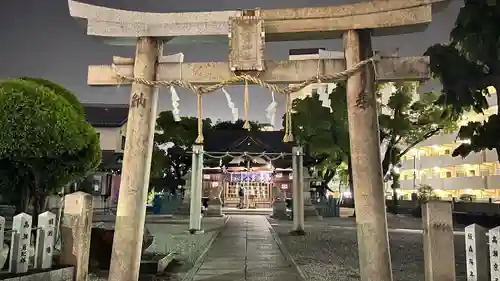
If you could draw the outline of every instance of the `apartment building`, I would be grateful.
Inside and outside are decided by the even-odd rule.
[[[464,195],[471,196],[479,200],[491,198],[495,199],[500,198],[500,168],[496,152],[487,150],[471,154],[464,158],[451,156],[453,151],[462,141],[457,139],[457,132],[449,134],[440,134],[432,137],[420,143],[406,155],[401,163],[401,195],[406,196],[423,185],[430,185],[438,196],[444,199],[451,198],[459,198]],[[471,112],[466,113],[462,118],[459,125],[464,125],[471,121],[483,121],[497,112],[496,92],[492,91],[491,95],[488,99],[489,106],[484,115]]]
[[[403,157],[400,170],[400,190],[396,190],[403,198],[410,199],[411,193],[416,192],[421,185],[429,185],[433,187],[435,194],[443,199],[459,198],[464,195],[471,196],[479,200],[500,199],[500,165],[495,151],[484,151],[477,153],[472,153],[465,158],[451,156],[453,150],[462,143],[457,138],[457,132],[436,135],[418,144]],[[301,49],[289,50],[289,60],[300,60],[324,58],[343,58],[343,52],[333,52],[317,48],[313,49]],[[464,114],[459,124],[463,125],[470,121],[484,121],[491,115],[497,113],[496,91],[490,90],[491,96],[487,98],[490,108],[486,110],[484,115],[471,112]],[[298,92],[293,94],[292,99],[303,98],[319,90],[330,89],[335,84],[316,84],[309,86]],[[385,87],[382,91],[382,102],[386,102],[391,92],[391,87]],[[345,187],[341,189],[336,182],[332,184],[333,189],[344,191]],[[388,182],[386,186],[388,196],[393,196]],[[416,92],[414,98],[418,98]],[[386,150],[382,147],[382,153]]]

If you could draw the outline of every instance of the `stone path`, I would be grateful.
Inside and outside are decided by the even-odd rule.
[[[280,281],[301,281],[300,276],[296,270],[285,258],[281,252],[270,231],[268,222],[264,216],[256,215],[241,215],[237,216],[231,216],[225,227],[216,239],[207,253],[201,266],[194,277],[194,281],[263,281],[267,280]]]

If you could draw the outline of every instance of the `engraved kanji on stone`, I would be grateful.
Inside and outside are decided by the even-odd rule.
[[[474,253],[474,250],[472,246],[469,246],[468,251],[472,253],[473,251]]]
[[[34,266],[38,269],[46,269],[51,268],[52,264],[52,259],[54,240],[54,224],[56,215],[52,213],[47,211],[39,215],[38,224],[37,238],[35,246],[35,261]]]
[[[13,238],[11,244],[11,251],[15,251],[16,255],[12,256],[11,265],[11,271],[15,273],[24,273],[28,271],[29,265],[29,254],[28,250],[29,246],[32,228],[32,218],[29,214],[21,213],[13,217],[12,229],[14,232]]]
[[[469,259],[469,264],[474,265],[474,263],[473,259]]]
[[[470,271],[470,272],[469,276],[472,277],[474,277],[475,276],[473,271]]]
[[[497,263],[494,263],[493,268],[495,271],[498,271],[499,268]]]
[[[131,107],[133,108],[137,108],[140,107],[145,108],[146,106],[146,99],[144,95],[144,93],[140,92],[142,93],[136,94],[138,93],[134,93],[132,97]]]
[[[497,250],[493,250],[492,252],[492,256],[494,257],[498,257],[498,251]]]
[[[491,241],[493,244],[497,244],[498,243],[497,238],[496,236],[493,236],[491,240]]]

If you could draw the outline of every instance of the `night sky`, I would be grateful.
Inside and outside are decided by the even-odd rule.
[[[129,87],[90,87],[86,86],[87,68],[88,64],[110,64],[113,55],[126,56],[133,56],[135,50],[131,47],[114,47],[106,45],[85,34],[85,26],[72,19],[69,14],[66,0],[1,0],[0,8],[0,79],[22,76],[41,77],[60,83],[71,90],[85,103],[128,103]],[[122,9],[161,12],[206,11],[246,8],[282,8],[332,5],[359,2],[354,0],[335,1],[320,0],[184,0],[82,0],[81,2]],[[405,56],[420,55],[432,44],[448,41],[449,34],[463,1],[453,0],[446,10],[434,16],[432,23],[425,32],[398,36],[378,37],[373,40],[374,50],[391,51],[399,47],[400,54]],[[165,54],[185,53],[185,61],[227,61],[228,47],[223,44],[203,45],[165,45]],[[288,50],[295,48],[322,47],[331,50],[342,50],[342,40],[323,40],[318,41],[284,42],[266,44],[266,58],[286,60],[288,56]],[[250,119],[266,122],[265,110],[270,102],[269,91],[257,87],[250,87]],[[213,119],[231,119],[231,112],[227,106],[222,92],[217,92],[204,100],[205,115]],[[181,115],[195,115],[196,102],[193,94],[180,90],[180,105]],[[243,117],[243,88],[236,86],[227,88],[240,112],[240,117]],[[160,93],[160,110],[170,109],[170,92],[164,88]],[[278,117],[284,112],[283,98],[278,97]]]

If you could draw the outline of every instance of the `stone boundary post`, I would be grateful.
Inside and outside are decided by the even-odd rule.
[[[82,192],[76,192],[65,196],[64,209],[61,234],[62,236],[62,243],[60,257],[60,263],[63,265],[72,265],[75,269],[75,276],[74,281],[86,281],[88,273],[92,218],[93,212],[92,199],[92,195]]]
[[[456,281],[455,265],[454,242],[452,212],[451,203],[443,201],[429,201],[422,206],[423,230],[424,259],[425,267],[425,281]]]

